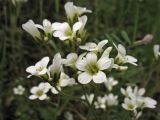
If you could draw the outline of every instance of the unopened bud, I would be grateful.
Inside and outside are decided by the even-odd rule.
[[[144,37],[142,40],[143,44],[150,44],[151,43],[153,39],[153,35],[152,34],[148,34],[145,36]]]

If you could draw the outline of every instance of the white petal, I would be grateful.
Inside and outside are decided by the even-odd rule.
[[[97,55],[94,53],[91,52],[87,54],[86,57],[87,63],[92,63],[97,62]]]
[[[39,98],[35,95],[30,95],[29,98],[31,100],[32,100]]]
[[[38,73],[38,75],[43,75],[47,73],[48,71],[47,67],[46,69],[45,67],[43,70]]]
[[[93,77],[93,81],[96,83],[102,83],[107,79],[105,73],[101,71],[100,71],[95,75]]]
[[[77,19],[81,22],[82,22],[82,25],[79,31],[80,31],[80,34],[82,32],[87,22],[87,18],[88,19],[86,15],[82,16]]]
[[[31,66],[27,68],[26,67],[26,72],[33,74],[33,75],[36,74],[36,70],[35,66]]]
[[[105,45],[108,43],[108,40],[104,40],[98,43],[98,48],[101,50],[104,46]]]
[[[60,26],[62,31],[66,33],[67,32],[72,32],[70,25],[66,22],[65,22],[60,25],[62,26]]]
[[[139,95],[141,96],[145,94],[145,90],[146,89],[143,88],[139,89],[138,94]]]
[[[35,25],[36,27],[40,29],[44,30],[42,25],[36,24]]]
[[[47,95],[45,94],[44,94],[38,98],[40,99],[38,100],[43,100],[47,99]]]
[[[118,44],[118,50],[121,55],[125,56],[126,54],[126,50],[124,46],[120,44]]]
[[[61,36],[59,39],[63,41],[69,39],[71,37],[69,36]]]
[[[45,19],[43,21],[43,26],[46,27],[51,26],[51,22],[49,20]]]
[[[30,91],[33,95],[34,94],[39,90],[39,88],[35,86],[36,87],[32,87]]]
[[[35,66],[40,67],[45,67],[43,68],[47,67],[49,61],[49,57],[44,57],[38,62],[37,62]]]
[[[35,23],[31,20],[30,20],[24,24],[22,24],[22,27],[23,29],[34,37],[36,37],[40,39],[40,33],[38,29],[36,28]]]
[[[112,63],[111,59],[110,59],[107,57],[102,57],[104,58],[100,58],[98,61],[98,65],[100,69],[100,70],[104,70],[110,68]]]
[[[85,50],[89,51],[93,51],[97,50],[97,46],[96,43],[90,42],[89,42],[84,45],[80,45],[79,48]]]
[[[82,84],[87,84],[92,80],[92,76],[85,72],[81,73],[78,77],[78,81]]]
[[[108,47],[103,53],[101,57],[109,57],[109,55],[112,49],[112,47]]]
[[[55,30],[60,30],[60,27],[62,23],[56,22],[52,24],[52,29]]]
[[[82,26],[83,25],[82,22],[76,22],[73,26],[73,31],[74,33],[79,30]]]
[[[59,92],[53,87],[52,86],[51,92],[54,94],[58,94]]]
[[[82,71],[85,71],[86,69],[87,62],[84,60],[77,60],[76,65],[77,68]]]
[[[74,65],[77,59],[78,59],[78,55],[75,53],[71,53],[67,55],[66,60],[64,60],[64,64],[68,65],[71,66],[69,65]]]
[[[67,2],[64,6],[67,16],[68,17],[71,19],[74,17],[76,11],[75,10],[75,6],[74,8],[73,2]]]
[[[55,31],[53,34],[54,37],[61,37],[66,35],[61,31]]]
[[[87,10],[86,8],[75,6],[76,8],[76,12],[78,15],[82,15],[84,13],[91,13],[92,11],[91,10]]]
[[[134,57],[128,55],[126,56],[128,63],[135,65],[136,66],[138,65],[134,62],[137,62],[137,59]]]
[[[153,46],[153,50],[155,58],[156,58],[157,60],[160,55],[160,46],[156,44],[156,45]]]
[[[158,102],[153,99],[149,97],[146,97],[145,99],[144,97],[145,107],[151,108],[155,108],[157,104],[157,103]]]

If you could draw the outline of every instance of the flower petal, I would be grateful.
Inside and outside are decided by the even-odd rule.
[[[98,48],[101,50],[104,46],[105,45],[108,43],[108,40],[102,40],[102,41],[98,43]]]
[[[32,21],[34,20],[27,20],[29,21],[24,24],[22,24],[22,28],[27,32],[34,37],[36,37],[40,39],[40,33],[38,29],[36,27],[34,22]]]
[[[51,26],[51,22],[49,20],[45,19],[43,21],[43,26],[46,27]]]
[[[30,95],[29,98],[31,100],[32,100],[39,98],[35,95]]]
[[[39,99],[40,100],[44,100],[48,97],[46,96],[48,95],[44,94],[40,96]]]
[[[107,79],[105,73],[101,71],[100,71],[95,75],[93,76],[93,80],[94,82],[100,84],[98,83],[102,83]]]
[[[46,68],[49,62],[49,57],[43,57],[40,61],[35,64],[35,66],[40,67]]]
[[[135,57],[127,55],[126,57],[128,62],[129,63],[134,65],[136,66],[138,65],[134,62],[137,62],[137,59]]]
[[[82,84],[87,84],[92,80],[92,76],[85,72],[81,73],[78,77],[78,81]]]
[[[126,54],[126,50],[124,46],[120,44],[118,44],[118,52],[123,56],[127,55]]]
[[[73,2],[68,2],[64,5],[65,11],[66,13],[68,18],[72,19],[74,16],[76,11],[75,10],[75,6],[74,8]]]
[[[102,57],[104,58],[100,58],[98,61],[98,65],[100,69],[100,70],[104,70],[110,68],[112,63],[112,60],[107,57]]]
[[[101,58],[104,57],[109,57],[109,55],[112,49],[112,47],[108,47],[103,53],[101,57]]]
[[[82,26],[83,25],[82,22],[76,22],[73,26],[73,31],[74,33],[79,30]]]
[[[87,63],[92,63],[97,62],[97,55],[94,53],[91,52],[87,54],[86,57]]]
[[[53,87],[52,86],[51,92],[54,94],[58,94],[59,92]]]
[[[55,30],[59,30],[62,23],[56,22],[52,24],[52,29]]]
[[[31,66],[27,68],[26,67],[26,72],[33,74],[33,75],[36,74],[36,70],[35,66]]]

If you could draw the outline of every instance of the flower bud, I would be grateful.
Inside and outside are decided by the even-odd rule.
[[[152,34],[148,34],[147,35],[146,34],[142,40],[144,45],[145,44],[150,44],[151,43],[153,39],[153,35]]]

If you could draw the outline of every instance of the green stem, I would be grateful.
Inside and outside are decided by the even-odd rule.
[[[136,10],[135,21],[134,25],[135,23],[134,27],[133,38],[132,37],[133,43],[135,41],[138,27],[139,13],[139,4],[137,0],[136,2]]]
[[[43,0],[40,0],[40,4],[39,2],[40,8],[40,19],[42,22],[43,16]]]

